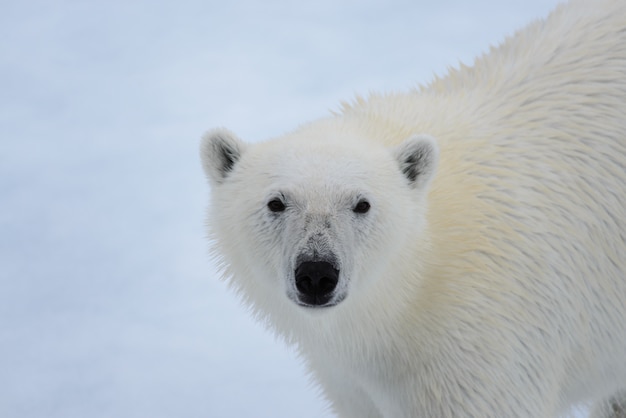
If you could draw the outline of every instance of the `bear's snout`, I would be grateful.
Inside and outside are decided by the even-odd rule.
[[[295,271],[295,281],[296,287],[299,293],[298,298],[303,305],[315,306],[326,305],[332,297],[332,294],[337,285],[339,277],[339,270],[335,269],[331,263],[324,261],[307,261],[299,264]]]

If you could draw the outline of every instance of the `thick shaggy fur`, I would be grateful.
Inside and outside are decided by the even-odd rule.
[[[598,402],[594,413],[603,416],[624,407],[626,384],[626,1],[620,0],[573,2],[558,8],[544,21],[535,22],[468,67],[460,68],[426,87],[403,94],[373,96],[345,105],[338,115],[306,125],[289,135],[256,145],[245,144],[226,131],[212,131],[202,140],[202,159],[213,189],[210,225],[214,248],[228,279],[262,319],[299,350],[339,417],[494,417],[555,418],[576,402]],[[320,306],[306,306],[292,273],[302,258],[328,260],[340,272],[336,290]],[[366,213],[358,203],[366,200],[371,207]],[[605,407],[610,398],[616,408]]]

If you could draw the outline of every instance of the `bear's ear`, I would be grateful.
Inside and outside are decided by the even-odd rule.
[[[409,138],[399,145],[394,148],[393,152],[401,171],[407,179],[412,188],[420,190],[426,189],[435,174],[439,158],[439,148],[436,140],[428,135],[417,135]]]
[[[206,175],[213,185],[217,185],[222,184],[240,158],[245,148],[245,144],[229,131],[222,129],[217,129],[210,131],[204,135],[201,142],[200,151],[202,165]]]

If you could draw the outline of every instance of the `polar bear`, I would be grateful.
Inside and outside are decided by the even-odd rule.
[[[212,189],[209,224],[212,247],[227,279],[260,319],[297,348],[338,417],[452,417],[537,418],[563,415],[573,403],[590,402],[599,416],[617,415],[626,404],[626,147],[626,1],[606,0],[592,2],[575,1],[557,8],[546,20],[535,22],[475,62],[412,92],[358,98],[331,116],[309,123],[282,137],[255,144],[246,143],[224,128],[208,132],[201,142],[201,159]]]

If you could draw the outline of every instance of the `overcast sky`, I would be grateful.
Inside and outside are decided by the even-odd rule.
[[[427,81],[462,61],[466,63],[534,18],[545,16],[557,0],[425,1],[408,0],[226,1],[39,0],[2,1],[0,7],[0,416],[10,418],[325,417],[325,406],[294,355],[253,320],[219,280],[207,254],[203,223],[209,193],[197,157],[198,139],[208,128],[225,125],[247,140],[255,141],[290,130],[299,124],[324,115],[358,93],[406,89]]]

